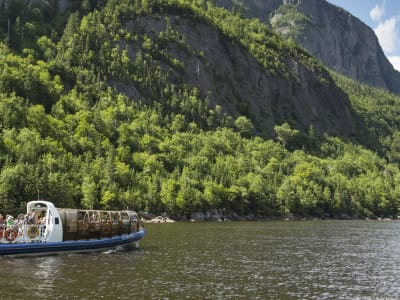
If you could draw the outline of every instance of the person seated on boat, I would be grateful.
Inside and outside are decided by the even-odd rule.
[[[1,214],[0,215],[0,230],[4,230],[5,224],[4,216]]]
[[[37,221],[35,211],[33,211],[29,217],[28,222],[28,224],[33,225],[37,224]]]
[[[46,225],[47,219],[47,217],[45,216],[43,217],[41,217],[40,220],[40,224],[42,225]]]
[[[14,217],[10,215],[7,215],[6,218],[6,223],[7,227],[12,227],[14,223]]]
[[[19,214],[17,218],[18,225],[24,225],[25,216],[23,214]]]

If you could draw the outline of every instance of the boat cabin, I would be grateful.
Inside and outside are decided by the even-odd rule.
[[[43,242],[59,242],[63,240],[62,226],[59,214],[53,203],[46,201],[32,201],[27,204],[27,211],[25,215],[21,214],[15,219],[11,216],[7,216],[6,220],[7,221],[0,225],[0,243],[20,243]]]

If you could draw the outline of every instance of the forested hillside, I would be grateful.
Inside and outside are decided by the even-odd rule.
[[[347,217],[396,217],[398,213],[400,171],[399,97],[357,83],[328,71],[310,55],[292,41],[284,41],[268,27],[255,19],[243,19],[239,13],[227,11],[200,0],[136,1],[121,0],[71,2],[70,9],[62,10],[52,1],[47,5],[16,0],[1,3],[0,14],[0,118],[0,211],[11,212],[22,209],[27,201],[39,197],[52,201],[59,207],[132,208],[156,213],[165,212],[178,218],[190,218],[191,213],[216,209],[227,215]]]

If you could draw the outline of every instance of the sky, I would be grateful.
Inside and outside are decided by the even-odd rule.
[[[387,57],[395,68],[400,71],[400,0],[327,0],[331,3],[343,8],[358,18],[374,30],[377,36],[381,46]]]

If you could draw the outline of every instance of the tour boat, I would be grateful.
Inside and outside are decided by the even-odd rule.
[[[7,216],[6,220],[0,220],[0,255],[38,255],[64,253],[76,253],[112,250],[118,248],[138,247],[139,240],[144,237],[145,232],[136,212],[128,211],[87,210],[56,208],[53,202],[38,200],[28,202],[26,215],[22,214],[15,218]]]

